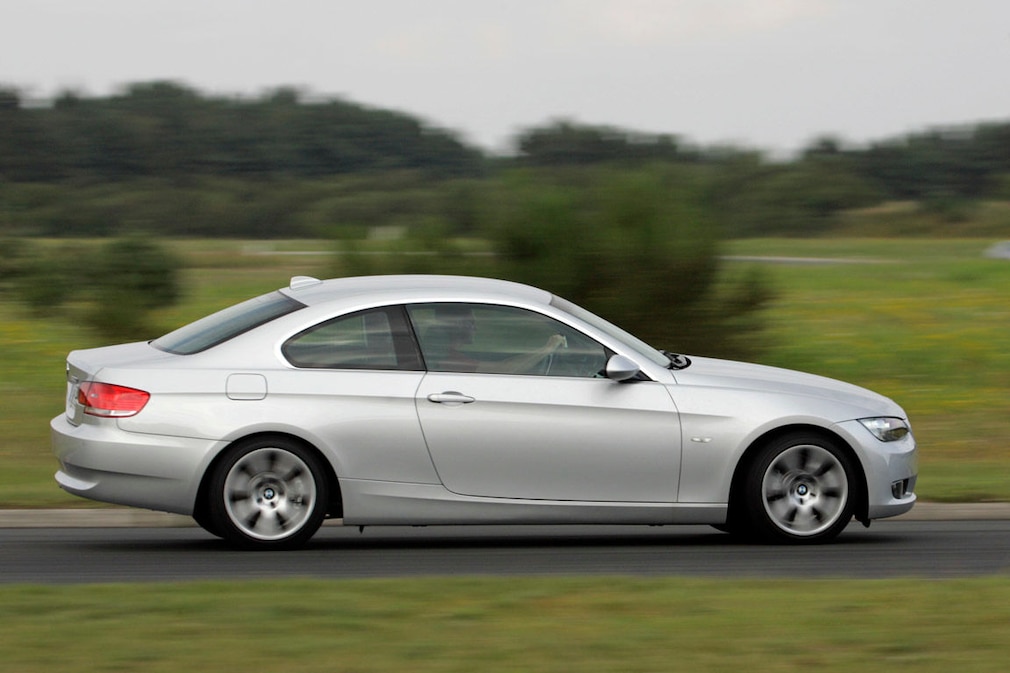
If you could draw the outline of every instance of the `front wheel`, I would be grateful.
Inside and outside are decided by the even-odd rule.
[[[321,461],[316,454],[299,443],[286,438],[253,439],[233,446],[217,466],[211,478],[208,513],[215,532],[233,545],[250,549],[289,549],[301,546],[315,534],[325,517],[329,488]]]
[[[857,489],[854,467],[848,454],[835,443],[816,434],[798,433],[779,438],[765,446],[752,465],[744,485],[744,503],[749,530],[761,540],[774,542],[817,543],[833,539],[847,526],[852,517]]]

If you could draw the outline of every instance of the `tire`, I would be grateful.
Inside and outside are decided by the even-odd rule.
[[[850,455],[834,442],[813,433],[796,433],[778,438],[764,447],[753,462],[744,482],[743,502],[748,532],[759,541],[780,543],[809,544],[826,542],[836,537],[851,521],[858,490],[858,482]]]
[[[303,546],[316,532],[324,520],[329,499],[329,486],[320,457],[302,444],[291,439],[274,437],[255,439],[232,446],[215,468],[211,478],[208,499],[209,529],[235,546],[246,549],[291,549]]]
[[[200,508],[192,514],[192,517],[199,526],[207,532],[217,537],[222,537],[221,531],[217,528],[215,523],[208,513],[206,508]]]

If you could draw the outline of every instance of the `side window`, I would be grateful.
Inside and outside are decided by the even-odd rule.
[[[580,332],[552,318],[525,309],[479,304],[445,303],[408,306],[408,312],[419,340],[427,369],[434,371],[464,372],[575,377],[597,377],[605,366],[607,355],[603,346]]]
[[[406,320],[400,307],[384,307],[344,316],[319,324],[289,339],[282,347],[282,352],[289,362],[297,367],[310,368],[343,369],[415,370],[421,369],[419,356],[414,345]]]

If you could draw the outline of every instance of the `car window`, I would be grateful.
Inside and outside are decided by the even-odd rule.
[[[286,341],[282,347],[282,352],[289,362],[297,367],[312,368],[343,369],[420,370],[420,359],[410,333],[406,320],[400,307],[384,307],[347,315],[328,321],[304,331]]]
[[[573,316],[599,330],[611,338],[627,346],[633,351],[646,357],[656,364],[665,368],[669,366],[670,360],[666,355],[615,325],[579,306],[554,295],[551,301],[551,305]]]
[[[577,330],[547,316],[520,308],[479,304],[441,303],[408,306],[408,312],[419,340],[425,364],[429,370],[436,371],[579,377],[598,377],[605,366],[608,354],[602,345]]]
[[[254,298],[222,310],[191,323],[153,341],[151,345],[161,350],[178,355],[191,355],[213,347],[259,326],[303,308],[303,304],[279,292]]]

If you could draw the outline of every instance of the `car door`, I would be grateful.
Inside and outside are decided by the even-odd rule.
[[[680,425],[674,405],[664,385],[650,381],[618,383],[601,375],[609,355],[604,346],[577,330],[550,317],[521,308],[459,303],[418,305],[407,307],[428,368],[416,395],[417,410],[427,445],[440,480],[452,492],[469,496],[563,501],[670,502],[676,501],[680,460]]]

